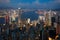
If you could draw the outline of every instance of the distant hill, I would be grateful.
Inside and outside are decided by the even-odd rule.
[[[60,11],[60,8],[56,9],[51,9],[55,11]]]
[[[0,9],[3,9],[1,10],[6,9],[17,9],[14,7],[9,7],[3,6],[5,7],[1,6],[0,5]]]

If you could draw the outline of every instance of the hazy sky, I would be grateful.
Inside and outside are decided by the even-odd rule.
[[[26,8],[34,8],[47,9],[56,9],[60,8],[60,0],[0,0],[0,7],[12,7],[19,8],[17,7]]]

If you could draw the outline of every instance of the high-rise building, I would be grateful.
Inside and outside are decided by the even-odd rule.
[[[27,21],[28,24],[30,24],[30,18],[28,18]]]
[[[60,12],[57,13],[57,19],[56,17],[57,21],[56,19],[57,24],[56,31],[57,34],[60,34]]]

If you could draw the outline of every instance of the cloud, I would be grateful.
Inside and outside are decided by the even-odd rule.
[[[25,6],[23,7],[28,6],[28,7],[39,6],[40,5],[39,0],[36,0],[30,3],[29,2],[25,3],[20,3],[22,2],[18,3],[18,6]]]
[[[54,1],[60,3],[60,0],[56,0]]]
[[[36,5],[40,4],[39,0],[34,1],[32,4],[38,4]]]
[[[11,1],[9,0],[0,0],[0,3],[9,3]]]
[[[13,7],[18,7],[31,8],[39,8],[43,9],[41,8],[46,9],[51,8],[49,9],[54,8],[59,8],[60,6],[59,7],[60,3],[60,0],[54,0],[48,1],[44,0],[41,2],[40,0],[36,0],[32,1],[32,0],[26,2],[22,0],[18,1],[18,0],[13,1],[11,0],[0,0],[0,3],[5,3],[7,6],[7,4]],[[44,1],[44,2],[43,3],[43,1]],[[9,4],[9,2],[10,2],[10,3]],[[13,3],[12,4],[12,2],[13,2]]]

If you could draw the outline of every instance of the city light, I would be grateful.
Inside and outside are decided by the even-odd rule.
[[[0,0],[0,40],[60,40],[60,0]]]
[[[43,20],[43,16],[39,16],[39,19],[42,20]]]
[[[30,23],[30,18],[27,19],[28,23]]]
[[[20,9],[22,8],[17,8]]]
[[[38,36],[38,38],[34,38],[34,39],[38,39],[41,40],[39,39],[41,37],[41,35],[43,36],[43,38],[47,37],[47,34],[48,34],[48,38],[47,39],[51,40],[51,39],[54,39],[50,37],[51,35],[55,36],[56,33],[60,33],[58,32],[59,30],[58,30],[60,26],[58,22],[59,22],[59,18],[60,18],[60,16],[57,15],[56,11],[51,11],[51,10],[50,11],[40,11],[40,10],[34,10],[34,11],[30,11],[30,10],[23,10],[24,9],[18,8],[18,9],[11,9],[11,10],[7,11],[6,12],[4,11],[4,13],[2,14],[2,12],[0,16],[0,26],[3,26],[1,28],[4,32],[2,32],[3,33],[5,34],[4,32],[6,32],[7,33],[6,31],[9,31],[10,30],[11,31],[11,36],[12,36],[12,32],[14,32],[14,37],[15,37],[15,35],[17,35],[19,38],[20,36],[22,37],[23,36],[25,37],[26,36],[26,33],[29,33],[29,35],[27,34],[29,36],[28,38],[29,38],[29,40],[32,38],[29,38],[31,36],[33,35],[35,37],[35,36]],[[30,13],[31,12],[31,13],[39,13],[36,16],[38,16],[37,18],[35,17],[35,14],[31,16],[34,16],[34,17],[31,18],[27,15],[27,13]],[[5,21],[5,17],[6,17],[6,15],[10,17],[7,17],[8,21]],[[27,16],[26,17],[22,17],[22,14],[24,14],[23,16],[25,16],[25,14],[26,14]],[[54,32],[54,34],[50,34]],[[53,21],[56,20],[56,22]],[[23,32],[20,34],[20,32]],[[21,36],[21,34],[24,34]],[[22,12],[22,14],[20,14]],[[2,17],[3,19],[1,19]],[[6,29],[5,27],[7,27]],[[17,34],[15,34],[16,32]],[[43,33],[43,35],[41,33]],[[8,34],[6,34],[7,36]],[[52,32],[49,32],[52,31]],[[6,14],[6,13],[8,13]],[[24,13],[26,13],[24,14]],[[54,18],[56,18],[54,19]],[[2,21],[2,20],[4,20]],[[58,31],[56,32],[56,31]],[[35,32],[33,33],[33,32]],[[45,33],[45,32],[47,32]],[[30,33],[32,33],[30,34]],[[19,10],[18,10],[19,9]],[[21,10],[22,10],[22,11]],[[26,11],[26,12],[25,12]],[[4,14],[5,13],[5,14]],[[3,15],[4,14],[4,15]],[[35,18],[34,18],[35,17]],[[36,18],[36,19],[35,19]],[[33,20],[34,19],[34,20]],[[58,21],[57,21],[58,20]],[[4,22],[4,23],[3,23]],[[42,31],[43,30],[43,31]],[[1,31],[0,31],[1,32]],[[44,33],[43,32],[44,32]],[[10,35],[10,34],[9,35]],[[34,35],[33,35],[34,34]],[[37,35],[38,34],[38,35]],[[4,35],[3,35],[4,36]],[[46,35],[46,36],[45,36]],[[17,37],[16,37],[17,38]],[[49,38],[50,37],[50,38]],[[23,38],[24,39],[24,38]],[[56,39],[57,39],[57,38]]]
[[[56,12],[53,13],[56,15]]]

